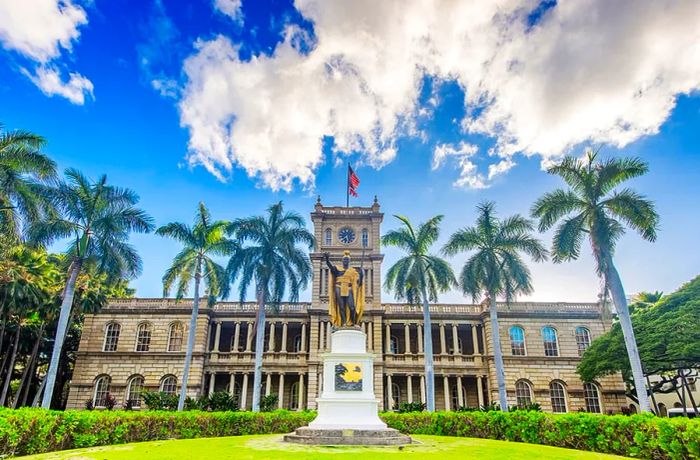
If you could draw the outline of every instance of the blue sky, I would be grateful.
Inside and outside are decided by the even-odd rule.
[[[498,5],[448,5],[357,2],[199,0],[186,3],[165,0],[73,1],[39,0],[31,12],[19,2],[0,4],[0,120],[7,129],[24,128],[42,134],[50,141],[46,150],[62,167],[76,167],[93,177],[105,172],[112,183],[133,188],[159,224],[191,220],[198,200],[207,203],[215,217],[225,219],[259,213],[276,200],[308,216],[318,193],[326,204],[344,203],[344,162],[351,161],[362,181],[357,205],[369,205],[376,194],[386,215],[384,229],[395,227],[395,212],[420,222],[438,213],[445,215],[441,244],[453,230],[473,222],[477,203],[494,200],[501,214],[527,213],[533,200],[561,183],[542,171],[542,165],[590,146],[600,147],[605,155],[636,155],[649,162],[652,172],[629,185],[655,200],[662,218],[659,240],[651,245],[630,232],[618,247],[617,262],[628,291],[674,289],[700,272],[695,249],[700,216],[696,203],[700,193],[700,111],[699,6],[691,0],[666,9],[642,2],[625,2],[613,11],[602,1],[572,2],[564,7],[553,2],[505,1]],[[529,299],[547,301],[594,301],[599,289],[588,251],[578,262],[532,264],[535,292]],[[151,234],[133,238],[144,260],[144,274],[133,282],[140,296],[160,296],[162,274],[178,247]],[[458,292],[443,295],[445,302],[464,301]],[[388,249],[385,268],[399,255]],[[456,270],[465,259],[453,259]]]

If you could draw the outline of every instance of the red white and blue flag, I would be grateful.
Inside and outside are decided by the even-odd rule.
[[[358,177],[350,166],[348,164],[348,193],[354,197],[359,197],[356,190],[361,182]]]

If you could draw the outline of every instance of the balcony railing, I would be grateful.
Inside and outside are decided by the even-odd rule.
[[[435,354],[433,357],[434,365],[439,366],[480,366],[482,363],[482,355],[449,355]],[[387,365],[423,365],[424,354],[420,353],[421,354],[384,354],[384,360]]]
[[[255,352],[209,352],[209,362],[212,364],[225,364],[248,363],[253,363],[255,358]],[[308,353],[304,352],[265,352],[263,355],[263,362],[270,364],[305,364],[306,362]]]

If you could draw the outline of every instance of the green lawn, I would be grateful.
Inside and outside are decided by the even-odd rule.
[[[286,444],[281,441],[281,435],[264,435],[260,436],[247,436],[147,442],[75,450],[24,457],[26,459],[122,460],[129,459],[161,460],[183,458],[188,460],[249,459],[332,459],[336,460],[353,458],[357,460],[393,458],[400,460],[409,457],[423,460],[434,459],[446,460],[451,459],[492,459],[496,458],[525,459],[545,458],[550,459],[619,459],[623,457],[537,445],[480,439],[431,436],[413,436],[420,444],[403,447],[316,447]]]

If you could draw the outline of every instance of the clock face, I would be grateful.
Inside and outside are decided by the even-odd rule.
[[[352,243],[355,239],[355,233],[352,229],[348,227],[344,227],[339,230],[338,234],[338,238],[340,242],[344,244],[348,244]]]

